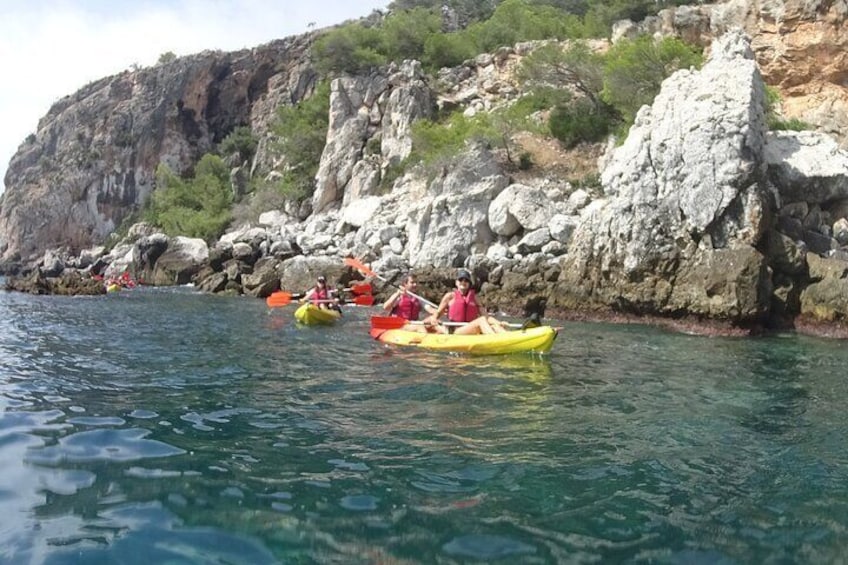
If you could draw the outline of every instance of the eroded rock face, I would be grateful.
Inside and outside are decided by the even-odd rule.
[[[255,108],[277,107],[281,101],[295,102],[314,86],[315,74],[301,64],[311,36],[300,36],[269,43],[258,48],[231,53],[205,52],[149,68],[128,72],[98,80],[56,103],[39,123],[36,133],[23,144],[10,163],[5,180],[7,189],[0,200],[0,260],[27,256],[50,247],[65,245],[78,249],[100,242],[145,201],[153,189],[156,166],[163,162],[180,174],[191,169],[202,154],[208,152],[238,125],[249,125],[260,134],[268,130],[273,112],[254,112]]]
[[[770,203],[761,156],[765,138],[764,86],[746,36],[739,32],[730,32],[714,43],[711,57],[700,71],[680,71],[668,79],[651,107],[642,108],[626,142],[616,150],[601,176],[606,198],[590,205],[576,228],[562,272],[559,296],[552,299],[571,307],[587,302],[639,313],[705,316],[724,314],[739,324],[755,323],[768,309],[770,286],[763,256],[755,249],[768,225]],[[716,281],[705,286],[703,280],[712,269],[718,269]]]
[[[766,0],[731,0],[712,4],[670,8],[640,23],[622,22],[614,28],[614,38],[646,33],[680,37],[688,42],[705,46],[729,30],[742,29],[752,38],[751,47],[766,83],[776,88],[782,98],[779,107],[785,117],[800,119],[819,131],[835,136],[843,148],[848,147],[848,89],[845,85],[848,72],[848,28],[845,24],[848,8],[845,1]]]

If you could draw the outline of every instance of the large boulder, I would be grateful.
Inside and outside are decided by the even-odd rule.
[[[572,237],[554,302],[571,306],[591,304],[634,312],[715,317],[741,324],[757,323],[767,312],[771,286],[763,260],[756,248],[767,228],[771,204],[762,156],[765,137],[765,89],[747,37],[737,30],[715,41],[709,60],[700,71],[681,70],[665,81],[652,107],[642,107],[625,143],[615,150],[601,178],[606,197],[587,206]],[[705,291],[703,278],[710,265],[722,269],[719,280]]]

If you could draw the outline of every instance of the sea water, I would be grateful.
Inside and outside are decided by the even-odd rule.
[[[369,317],[377,309],[349,308],[336,327],[301,327],[293,321],[294,306],[269,310],[261,299],[202,295],[191,289],[139,289],[96,297],[33,296],[0,291],[0,563],[530,563],[840,563],[848,552],[848,347],[842,342],[787,335],[765,338],[706,338],[672,333],[651,327],[566,323],[549,356],[515,355],[480,359],[385,346],[368,337]]]

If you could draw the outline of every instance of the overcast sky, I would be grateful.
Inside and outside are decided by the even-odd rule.
[[[9,161],[25,138],[36,131],[38,122],[54,102],[94,80],[123,71],[134,65],[147,66],[155,64],[161,54],[170,51],[178,55],[197,53],[206,49],[236,50],[308,31],[310,22],[318,28],[370,14],[375,9],[384,9],[391,0],[37,0],[0,0],[0,159],[0,182],[4,179]]]

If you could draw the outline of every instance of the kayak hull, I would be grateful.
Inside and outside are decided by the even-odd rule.
[[[341,314],[339,311],[332,309],[326,309],[320,308],[311,303],[305,303],[295,311],[294,316],[297,322],[307,325],[332,325],[340,318]]]
[[[493,334],[459,335],[451,334],[427,334],[399,329],[384,330],[375,328],[371,330],[372,337],[384,343],[396,345],[411,346],[437,351],[443,351],[475,355],[495,355],[519,353],[548,353],[551,349],[559,331],[551,326],[538,327]]]

